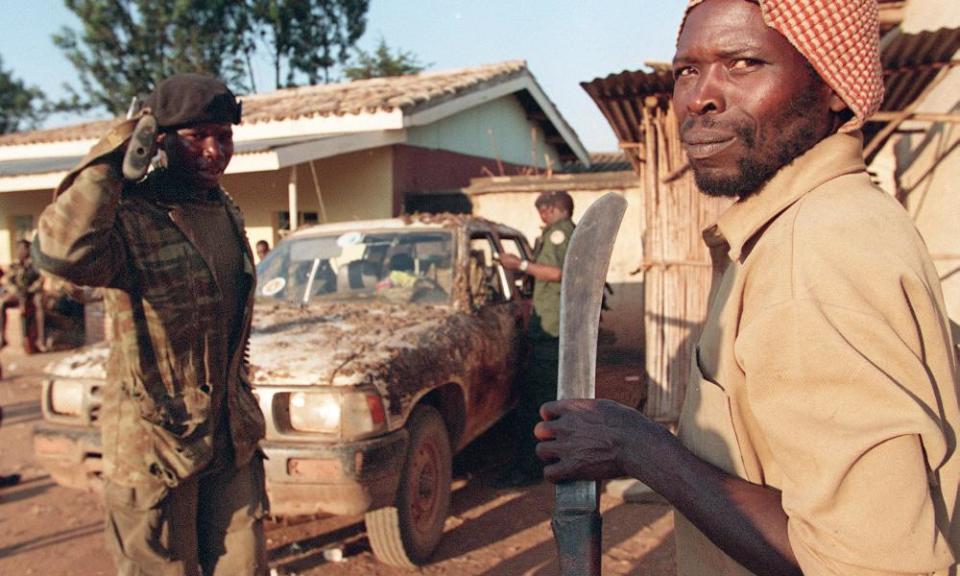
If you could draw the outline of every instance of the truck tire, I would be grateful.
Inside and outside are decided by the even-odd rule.
[[[385,507],[365,513],[365,522],[368,536],[374,555],[385,564],[402,567],[417,567],[428,560],[441,540],[450,502],[452,471],[452,458],[449,436],[443,420],[437,410],[430,406],[419,406],[413,412],[407,424],[409,442],[394,506]]]

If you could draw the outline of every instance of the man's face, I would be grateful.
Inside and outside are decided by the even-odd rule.
[[[549,226],[558,221],[566,217],[566,212],[558,207],[550,205],[545,205],[537,207],[537,209],[540,217],[545,226]]]
[[[231,124],[223,123],[200,123],[161,135],[161,144],[167,155],[169,169],[177,171],[179,176],[201,189],[209,189],[218,185],[219,181],[232,157],[234,148]]]
[[[22,262],[28,259],[30,255],[30,246],[19,242],[17,245],[17,256],[18,260]]]
[[[756,191],[783,166],[810,148],[833,130],[834,118],[831,108],[842,104],[786,38],[764,24],[759,6],[747,0],[709,0],[690,11],[679,40],[673,66],[676,79],[673,100],[680,125],[680,134],[698,185],[707,194],[717,196],[746,196]]]
[[[262,259],[268,254],[269,250],[266,244],[262,243],[257,243],[256,247],[256,251],[259,259],[263,260]]]

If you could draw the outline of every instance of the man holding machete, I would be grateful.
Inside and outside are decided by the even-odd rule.
[[[639,478],[675,505],[678,575],[816,574],[871,575],[955,574],[960,547],[958,430],[960,426],[955,358],[937,272],[908,216],[893,199],[873,186],[863,164],[861,126],[882,101],[877,0],[692,0],[687,9],[674,60],[674,101],[684,144],[699,187],[704,193],[737,197],[737,202],[704,235],[718,270],[676,437],[634,410],[605,400],[568,400],[544,404],[536,430],[547,479],[557,482],[629,476]]]

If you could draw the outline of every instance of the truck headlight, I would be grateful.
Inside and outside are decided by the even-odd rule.
[[[55,414],[62,415],[78,416],[82,414],[84,401],[85,387],[82,382],[67,380],[55,380],[51,382],[50,391],[50,408]]]
[[[289,394],[289,418],[290,426],[294,431],[337,434],[343,437],[352,437],[369,434],[384,429],[386,424],[385,413],[379,394],[358,390],[347,391],[332,390],[319,392],[296,392]]]

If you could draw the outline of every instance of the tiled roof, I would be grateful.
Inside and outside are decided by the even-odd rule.
[[[289,88],[267,93],[242,96],[244,112],[243,124],[253,124],[307,117],[356,114],[367,112],[402,110],[407,113],[431,107],[467,93],[528,73],[525,61],[516,60],[487,65],[460,69],[421,73],[416,75],[355,81],[346,83]],[[80,140],[99,137],[116,119],[88,122],[60,128],[8,134],[0,136],[0,146]]]
[[[407,76],[363,80],[340,84],[309,86],[280,90],[274,92],[244,97],[244,122],[255,123],[318,115],[322,116],[352,114],[399,109],[408,112],[438,104],[469,91],[484,87],[491,82],[501,82],[526,72],[526,63],[522,61],[509,61],[496,64],[436,72],[428,72]]]

